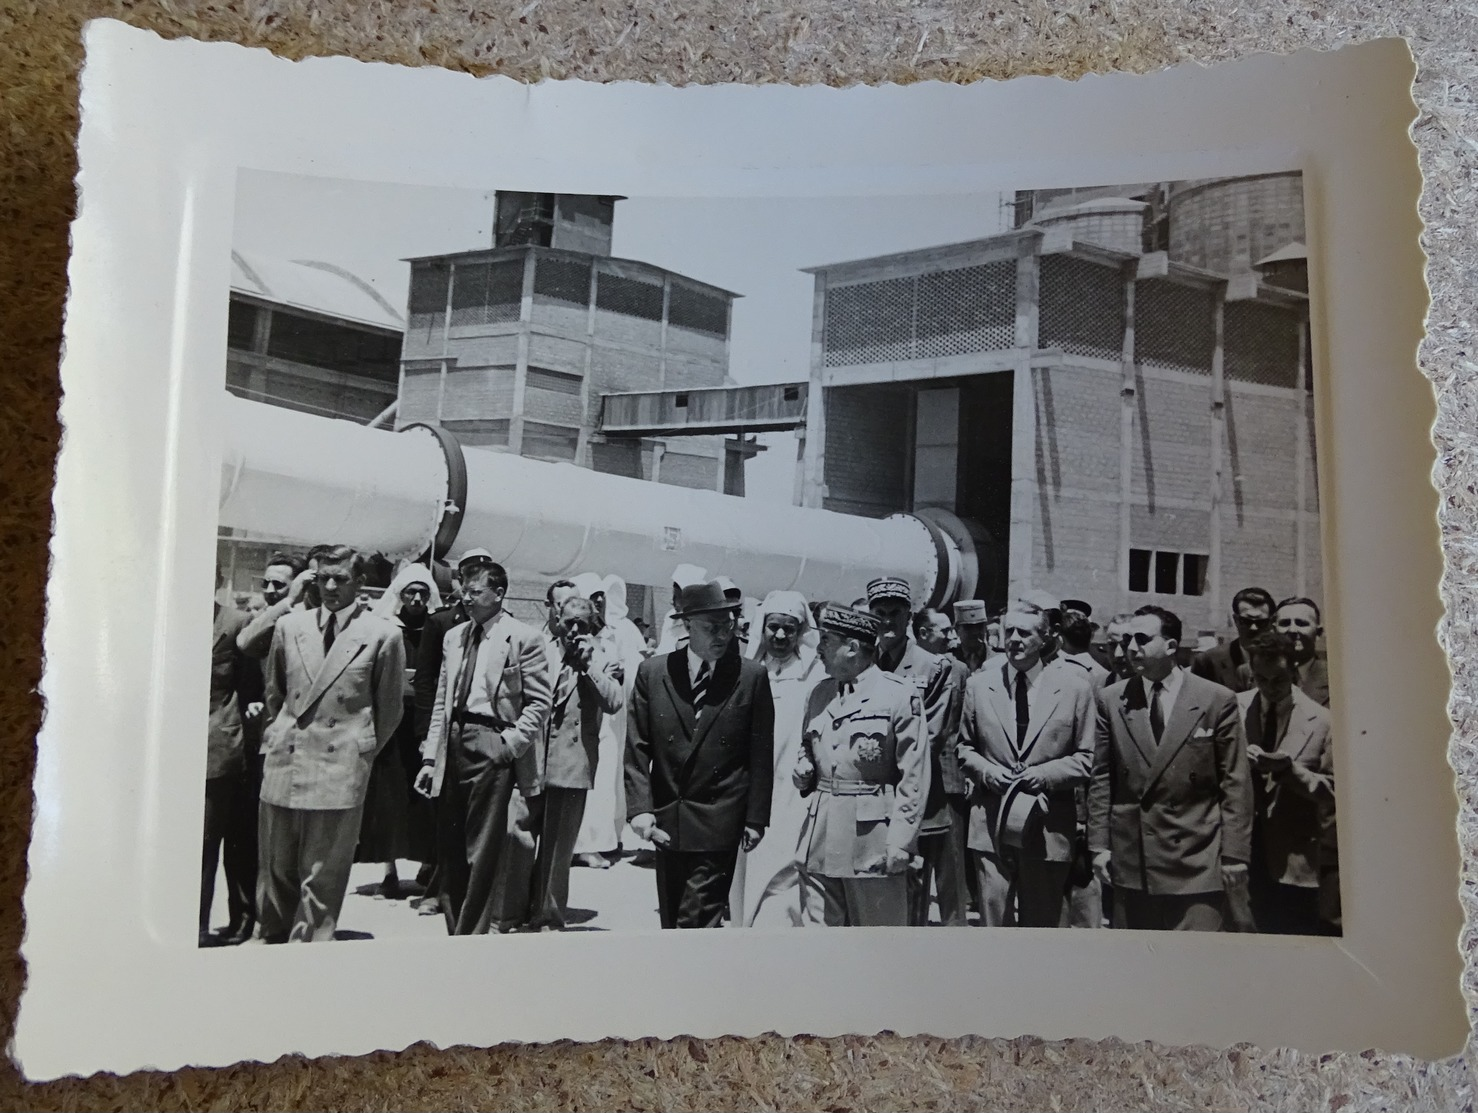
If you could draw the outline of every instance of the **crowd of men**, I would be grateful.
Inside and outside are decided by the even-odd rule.
[[[626,616],[624,582],[590,574],[551,584],[537,628],[506,612],[507,572],[482,548],[462,553],[453,574],[409,563],[377,600],[366,596],[364,554],[324,545],[307,554],[270,557],[255,616],[216,602],[200,919],[201,946],[333,939],[354,861],[385,863],[384,892],[397,890],[396,858],[420,862],[421,913],[441,915],[451,935],[565,928],[572,863],[608,866],[633,839],[651,861],[661,927],[965,925],[1337,933],[1340,925],[1328,692],[1317,604],[1246,587],[1231,602],[1236,638],[1194,653],[1175,613],[1153,604],[1095,623],[1089,604],[1029,591],[994,615],[977,599],[943,610],[918,605],[906,578],[878,577],[852,602],[809,601],[794,591],[773,592],[756,605],[733,580],[683,564],[655,648]],[[207,927],[223,847],[229,923],[217,933]]]

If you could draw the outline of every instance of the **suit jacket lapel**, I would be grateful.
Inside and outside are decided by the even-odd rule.
[[[687,649],[679,649],[668,654],[668,681],[671,701],[684,732],[684,744],[690,741],[694,734],[696,724],[692,701],[691,683],[688,671]]]
[[[1155,781],[1186,742],[1199,721],[1206,704],[1198,685],[1193,683],[1191,675],[1187,674],[1182,677],[1181,688],[1166,724],[1148,773],[1147,786]]]
[[[1055,712],[1060,701],[1062,686],[1059,680],[1049,677],[1038,677],[1039,690],[1037,696],[1031,699],[1031,714],[1025,743],[1020,752],[1019,759],[1025,761],[1035,745],[1042,731]]]
[[[511,630],[508,624],[502,621],[498,619],[487,633],[479,650],[480,660],[475,662],[473,666],[480,666],[482,674],[480,678],[490,705],[495,713],[500,690],[503,671],[506,665],[510,646]],[[474,681],[480,680],[475,676]]]
[[[1002,661],[992,679],[1000,683],[993,682],[989,688],[990,704],[1000,724],[1002,736],[1006,742],[1006,752],[999,756],[1009,763],[1017,760],[1014,694],[1011,689],[1017,672],[1007,662]]]
[[[1308,706],[1300,706],[1308,697],[1300,698],[1303,693],[1295,691],[1294,699],[1289,711],[1288,725],[1278,747],[1279,751],[1288,753],[1296,762],[1313,737],[1311,727],[1317,717]]]
[[[1126,731],[1132,741],[1132,747],[1138,754],[1142,763],[1147,769],[1153,766],[1157,749],[1150,726],[1146,696],[1140,679],[1136,678],[1127,683],[1121,695],[1119,710],[1126,726]]]
[[[296,714],[301,715],[317,701],[365,646],[365,626],[351,622],[348,629],[338,633],[327,656],[322,658],[321,663],[308,691],[299,704]],[[308,648],[299,641],[300,652]]]

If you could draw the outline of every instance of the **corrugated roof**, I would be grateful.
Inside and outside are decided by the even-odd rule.
[[[403,312],[368,280],[337,264],[318,260],[280,260],[232,250],[231,290],[263,300],[376,327],[402,332],[406,326]]]

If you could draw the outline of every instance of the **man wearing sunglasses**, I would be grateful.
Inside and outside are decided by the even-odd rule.
[[[1247,753],[1238,733],[1236,696],[1230,690],[1179,667],[1176,662],[1182,631],[1178,615],[1150,604],[1137,609],[1126,634],[1126,655],[1136,676],[1105,688],[1098,696],[1093,773],[1089,797],[1089,839],[1093,869],[1101,883],[1113,885],[1115,928],[1221,931],[1231,911],[1245,908],[1254,798]]]
[[[263,659],[271,647],[273,631],[279,619],[294,609],[318,604],[308,597],[313,574],[306,561],[298,555],[276,552],[269,556],[261,581],[261,595],[268,606],[248,622],[238,635],[237,647],[250,658]]]

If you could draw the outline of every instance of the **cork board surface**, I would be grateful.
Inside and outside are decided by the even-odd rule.
[[[1466,280],[1478,263],[1471,218],[1478,139],[1472,93],[1475,36],[1463,5],[1341,2],[1325,5],[1260,0],[1239,6],[1153,0],[965,3],[911,6],[798,0],[773,4],[532,0],[501,5],[435,0],[400,5],[300,0],[206,3],[0,0],[0,283],[0,349],[6,357],[0,392],[6,602],[10,618],[0,631],[0,756],[6,805],[0,813],[0,1021],[8,1038],[25,972],[18,956],[31,790],[51,474],[57,443],[57,360],[73,182],[81,24],[108,15],[164,34],[263,46],[289,57],[333,53],[411,65],[432,64],[520,78],[843,83],[1145,70],[1192,59],[1209,62],[1259,51],[1336,46],[1392,34],[1409,38],[1418,63],[1416,140],[1427,185],[1422,205],[1433,307],[1421,364],[1438,393],[1437,448],[1449,617],[1442,631],[1455,671],[1453,765],[1458,769],[1466,909],[1473,907],[1475,718],[1473,529],[1478,501],[1470,475],[1477,387]],[[426,1047],[358,1059],[302,1061],[25,1085],[7,1064],[0,1076],[0,1106],[21,1109],[205,1108],[1366,1109],[1471,1109],[1474,1103],[1467,1055],[1437,1063],[1379,1053],[1316,1056],[1246,1047],[1223,1050],[1083,1041],[880,1038],[650,1041],[442,1052]],[[107,931],[107,908],[98,907],[96,930]]]

